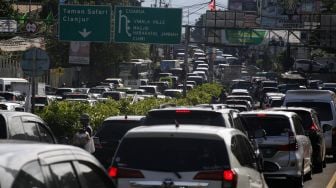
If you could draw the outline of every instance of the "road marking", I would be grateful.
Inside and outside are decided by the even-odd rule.
[[[326,188],[334,188],[335,187],[336,179],[336,171],[333,175]]]

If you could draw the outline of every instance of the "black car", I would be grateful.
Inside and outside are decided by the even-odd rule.
[[[5,139],[26,140],[49,143],[57,143],[55,136],[45,122],[38,116],[34,114],[26,112],[11,111],[1,110],[0,113],[0,139]]]
[[[144,125],[153,126],[157,125],[176,124],[185,125],[189,124],[198,125],[206,125],[223,127],[234,128],[238,129],[244,133],[246,132],[238,116],[239,110],[225,108],[223,109],[219,109],[214,106],[199,106],[197,107],[170,107],[158,109],[153,109],[148,112],[144,121]]]
[[[98,130],[94,137],[95,151],[93,154],[103,165],[106,168],[108,168],[121,139],[126,134],[128,130],[142,125],[143,120],[144,116],[113,116],[104,120],[101,126]]]
[[[272,108],[269,110],[278,111],[285,111],[294,112],[299,115],[302,121],[302,124],[307,136],[309,137],[312,145],[313,150],[312,159],[315,172],[321,172],[323,171],[323,167],[325,167],[326,163],[325,159],[326,153],[325,139],[323,134],[324,132],[321,127],[320,124],[317,113],[314,109],[310,108],[298,107],[281,107],[279,108]]]
[[[69,187],[73,188],[86,187],[113,188],[114,185],[103,166],[89,153],[75,146],[52,144],[39,143],[35,142],[15,140],[0,140],[0,187],[7,188],[31,188],[35,187],[44,188],[64,188]]]

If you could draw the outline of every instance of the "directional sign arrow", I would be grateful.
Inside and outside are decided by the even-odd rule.
[[[83,31],[79,31],[80,35],[84,38],[88,37],[91,33],[91,31],[86,31],[86,28],[84,28]]]

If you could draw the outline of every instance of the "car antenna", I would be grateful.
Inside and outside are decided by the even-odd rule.
[[[128,118],[126,113],[125,115],[125,119],[127,119]]]

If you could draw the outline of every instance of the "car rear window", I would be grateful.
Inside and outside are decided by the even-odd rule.
[[[321,121],[330,121],[333,119],[332,114],[332,112],[331,107],[329,103],[319,102],[288,102],[286,105],[286,106],[291,107],[301,107],[314,108],[317,113]]]
[[[302,121],[302,125],[304,129],[305,130],[309,130],[312,124],[312,118],[310,112],[299,110],[301,111],[295,110],[293,112],[297,113],[301,119]]]
[[[162,110],[164,111],[155,111],[149,112],[147,116],[146,117],[144,124],[147,125],[155,125],[170,124],[174,124],[177,122],[180,124],[189,124],[206,125],[210,125],[226,127],[222,114],[214,111],[203,111],[181,110],[170,110],[166,111]]]
[[[271,107],[278,107],[282,106],[283,102],[283,99],[279,100],[271,100]]]
[[[124,139],[119,147],[115,158],[114,165],[121,167],[157,171],[162,171],[185,172],[204,170],[211,170],[229,168],[229,160],[228,158],[225,144],[223,140],[217,140],[189,138],[165,138],[154,137],[150,138],[128,138]]]
[[[100,140],[120,140],[127,132],[129,130],[136,127],[141,125],[141,121],[129,120],[113,120],[111,121],[104,121],[102,125],[102,128],[98,130],[95,136],[100,138]]]
[[[266,136],[281,136],[286,133],[290,130],[291,130],[289,119],[285,117],[281,116],[272,116],[262,115],[254,116],[255,115],[251,116],[243,117],[243,122],[247,131],[251,133],[256,130],[260,129],[264,129],[266,132]]]

